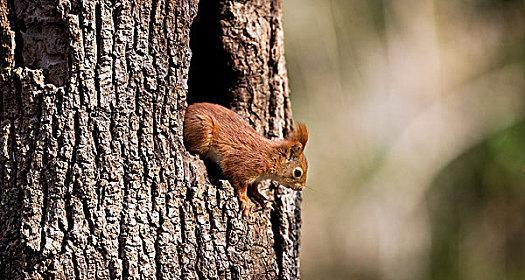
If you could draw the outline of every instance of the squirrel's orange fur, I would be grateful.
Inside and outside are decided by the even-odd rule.
[[[269,140],[260,135],[236,113],[219,105],[207,103],[197,103],[190,105],[187,109],[184,121],[184,144],[190,153],[197,154],[218,164],[223,174],[230,180],[238,195],[244,215],[249,216],[250,200],[247,195],[248,188],[254,195],[254,199],[259,202],[265,198],[257,191],[257,182],[266,179],[272,179],[277,181],[281,184],[295,190],[302,190],[306,182],[307,164],[303,151],[308,139],[308,132],[306,126],[300,122],[285,140]]]

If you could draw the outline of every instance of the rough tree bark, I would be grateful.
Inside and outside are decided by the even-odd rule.
[[[267,137],[281,137],[291,127],[291,114],[284,61],[281,14],[282,0],[144,0],[39,0],[0,0],[0,279],[299,279],[300,194],[280,187],[265,186],[267,194],[273,201],[273,208],[255,212],[251,221],[244,219],[239,210],[238,201],[229,183],[209,174],[201,161],[186,152],[182,143],[182,120],[187,102],[210,101],[232,107]]]

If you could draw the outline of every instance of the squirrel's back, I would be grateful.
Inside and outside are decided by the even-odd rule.
[[[236,113],[220,105],[208,103],[196,103],[188,106],[185,114],[183,135],[186,148],[192,153],[204,156],[212,156],[208,153],[228,153],[230,149],[238,150],[258,148],[263,143],[269,141],[261,136]]]

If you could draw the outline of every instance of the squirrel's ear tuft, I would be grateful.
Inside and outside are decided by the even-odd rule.
[[[282,142],[280,146],[277,147],[278,151],[281,155],[282,156],[288,160],[299,157],[303,150],[303,146],[300,142],[296,141],[292,142],[288,141],[284,142]]]
[[[302,152],[304,147],[300,142],[296,142],[294,143],[293,143],[290,149],[291,151],[291,155],[293,155],[293,157],[298,157]]]
[[[289,158],[291,154],[291,149],[289,145],[285,145],[283,144],[278,147],[279,154],[280,153],[283,157],[288,158]]]
[[[294,128],[290,133],[287,138],[287,140],[294,141],[296,141],[302,144],[302,147],[301,152],[304,147],[305,147],[308,140],[308,131],[306,126],[304,123],[298,122],[294,127]]]

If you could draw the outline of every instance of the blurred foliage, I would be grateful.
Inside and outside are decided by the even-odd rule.
[[[287,59],[295,118],[309,124],[310,138],[306,151],[309,161],[309,189],[304,191],[303,229],[301,259],[303,279],[507,279],[525,279],[525,133],[525,0],[368,0],[286,0],[284,21]]]
[[[512,280],[525,279],[525,202],[525,121],[521,122],[490,137],[461,155],[440,172],[429,191],[428,196],[432,229],[431,266],[431,279],[503,279]]]

